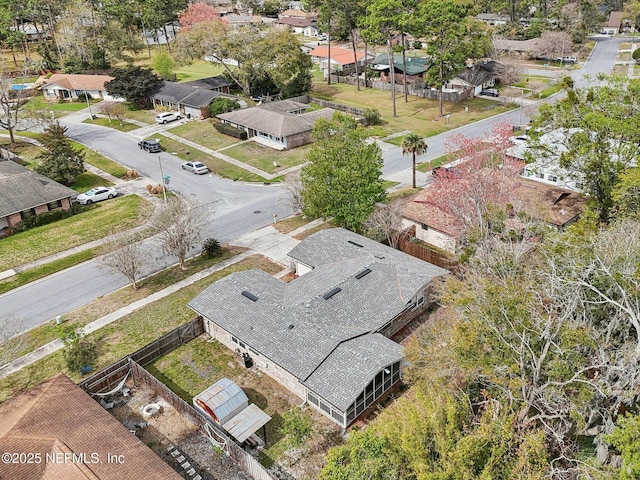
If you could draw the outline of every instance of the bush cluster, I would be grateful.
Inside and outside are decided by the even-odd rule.
[[[232,136],[241,140],[247,140],[247,133],[242,129],[237,128],[227,124],[224,124],[220,122],[213,123],[215,129],[219,132],[228,135]]]

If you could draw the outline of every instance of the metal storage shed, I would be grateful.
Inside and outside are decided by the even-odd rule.
[[[262,428],[264,440],[266,443],[266,432],[264,427],[272,418],[254,404],[248,405],[248,398],[239,386],[229,379],[223,378],[193,398],[194,407],[199,411],[219,424],[240,443],[247,441],[255,432]]]
[[[193,400],[194,406],[218,423],[222,425],[226,423],[243,410],[248,407],[248,398],[241,388],[236,385],[231,379],[223,378],[196,396]]]

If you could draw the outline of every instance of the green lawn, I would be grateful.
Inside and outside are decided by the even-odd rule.
[[[155,123],[155,116],[156,114],[154,110],[143,109],[139,109],[136,105],[125,103],[126,111],[125,118],[129,118],[143,123],[150,124]]]
[[[442,133],[479,120],[513,109],[515,105],[484,99],[474,98],[467,101],[456,103],[444,102],[444,114],[450,114],[450,121],[445,125],[444,119],[439,116],[438,101],[413,96],[409,96],[409,100],[406,104],[402,94],[396,96],[397,117],[392,117],[390,92],[367,88],[358,92],[355,86],[344,84],[335,84],[327,85],[325,81],[314,81],[311,96],[347,105],[363,108],[369,107],[378,109],[382,117],[382,125],[370,127],[371,135],[385,136],[403,131],[409,126],[412,131],[426,137]],[[469,111],[464,111],[467,106]]]
[[[307,145],[289,150],[279,151],[259,144],[256,142],[248,141],[224,150],[223,153],[231,157],[272,174],[287,168],[305,163],[310,149],[312,145]],[[274,167],[274,161],[278,166]]]
[[[202,60],[198,60],[189,65],[179,67],[175,69],[176,76],[179,82],[190,81],[220,75],[222,75],[225,71],[223,66]]]
[[[120,164],[112,160],[111,160],[96,152],[87,148],[80,144],[73,142],[77,147],[82,148],[85,153],[84,161],[89,164],[97,168],[118,178],[123,178],[126,173],[126,168]]]
[[[221,255],[215,258],[207,258],[198,256],[187,261],[185,271],[177,267],[172,267],[140,281],[137,290],[123,289],[96,300],[87,305],[78,308],[64,315],[64,325],[73,325],[76,329],[102,316],[130,303],[150,295],[187,277],[230,258],[245,250],[241,248],[225,246]],[[76,254],[35,269],[26,271],[11,278],[12,282],[0,283],[0,292],[6,291],[17,286],[42,277],[45,270],[50,274],[98,256],[110,250],[110,244],[101,247]],[[59,337],[60,327],[56,325],[55,321],[50,321],[28,331],[22,338],[28,346],[18,355],[23,355]]]
[[[116,118],[109,120],[109,118],[98,117],[92,120],[88,118],[82,122],[87,123],[95,125],[112,128],[119,131],[126,132],[134,130],[140,128],[139,126],[132,123],[124,122],[121,124]]]
[[[89,249],[48,263],[42,266],[24,271],[4,280],[0,280],[0,295],[6,292],[24,285],[62,270],[66,269],[93,258],[96,254],[97,249]]]
[[[113,183],[96,174],[89,172],[84,172],[78,176],[75,184],[71,188],[77,192],[81,193],[92,188],[96,186],[109,186],[113,185]]]
[[[254,256],[232,265],[170,295],[150,304],[91,334],[87,338],[94,339],[99,343],[100,353],[97,369],[103,368],[122,357],[134,351],[194,317],[193,311],[186,304],[210,284],[231,273],[260,267],[271,274],[277,273],[282,268],[259,256]],[[62,371],[76,382],[81,378],[76,372],[70,372],[64,363],[62,351],[58,351],[7,377],[0,380],[0,402],[7,401],[16,391],[29,388]],[[118,291],[111,295],[121,295],[123,291]],[[108,313],[103,310],[98,316]]]
[[[239,142],[239,139],[220,133],[213,126],[213,121],[209,119],[204,120],[191,121],[168,130],[172,133],[178,135],[187,140],[191,141],[208,148],[215,150],[232,145]]]
[[[403,135],[386,140],[383,141],[386,143],[392,144],[397,146],[401,146],[403,142],[407,135],[405,135],[407,134]]]
[[[19,140],[18,140],[10,146],[10,151],[14,153],[24,162],[28,165],[34,162],[35,158],[44,151],[45,148],[34,145],[31,143]],[[0,145],[5,147],[9,146],[9,137],[4,137],[0,139]]]
[[[222,177],[231,179],[235,181],[256,182],[267,182],[267,179],[254,174],[246,170],[231,164],[223,160],[193,149],[182,143],[161,135],[154,135],[154,137],[159,139],[164,150],[177,156],[183,160],[198,160],[205,164],[214,173]]]
[[[101,238],[112,233],[130,228],[143,222],[152,213],[146,201],[135,195],[128,195],[93,205],[77,215],[46,225],[34,228],[0,240],[0,272],[68,249]]]
[[[426,173],[435,168],[446,164],[452,161],[451,155],[443,155],[434,159],[429,162],[424,160],[419,163],[416,167],[416,171],[417,170],[421,172]]]
[[[43,96],[39,95],[31,98],[24,108],[28,110],[34,110],[47,112],[49,111],[66,113],[71,112],[75,112],[87,108],[87,102],[63,102],[57,103],[45,101]]]

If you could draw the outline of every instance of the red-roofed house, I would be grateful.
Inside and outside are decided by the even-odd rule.
[[[323,45],[315,48],[309,53],[314,63],[318,64],[325,77],[330,64],[332,73],[339,72],[346,74],[355,72],[356,61],[360,68],[365,66],[368,62],[364,52],[356,51],[355,56],[353,51],[338,47],[331,47],[329,59],[329,50],[328,46]]]
[[[92,98],[107,100],[121,100],[120,98],[109,95],[106,91],[104,84],[114,79],[113,77],[105,75],[87,75],[65,74],[54,74],[48,78],[42,77],[38,80],[39,88],[43,91],[45,100],[71,100],[77,98],[85,93]]]

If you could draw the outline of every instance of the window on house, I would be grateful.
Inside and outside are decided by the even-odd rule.
[[[542,172],[537,172],[536,175],[537,178],[543,179],[545,178],[545,174]]]
[[[317,406],[319,406],[319,402],[318,398],[314,395],[312,393],[308,392],[307,397],[308,401],[314,405]]]
[[[236,337],[232,336],[231,338],[233,343],[239,344],[239,340]]]
[[[549,175],[548,180],[552,182],[557,182],[557,176],[553,175]]]

